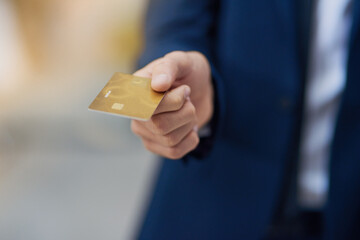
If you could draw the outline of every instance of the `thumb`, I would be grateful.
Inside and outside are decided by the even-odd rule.
[[[171,75],[164,73],[160,73],[158,74],[153,74],[151,84],[152,89],[158,92],[164,92],[170,89],[172,85],[175,80]]]
[[[154,66],[153,70],[152,75],[151,87],[156,91],[160,92],[164,92],[170,89],[174,82],[177,76],[177,71],[175,63],[172,63],[164,59],[164,60]]]
[[[173,52],[166,55],[159,61],[153,66],[151,87],[156,91],[163,92],[169,90],[173,85],[176,80],[184,78],[187,74],[191,72],[191,59],[189,58],[187,53],[183,52]]]

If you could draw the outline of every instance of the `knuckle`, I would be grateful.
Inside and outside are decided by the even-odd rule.
[[[164,59],[164,64],[171,65],[169,66],[176,65],[176,63],[174,55],[167,55]]]
[[[175,52],[172,52],[165,55],[165,56],[160,59],[158,64],[161,64],[159,65],[163,64],[167,65],[172,63],[174,58],[174,57],[173,53]]]
[[[165,57],[165,56],[158,59],[157,60],[155,64],[155,66],[160,64],[164,64],[162,63],[166,62]]]
[[[172,100],[173,104],[176,109],[180,109],[182,107],[183,103],[183,97],[182,97],[178,95],[177,95],[175,96],[174,96]]]
[[[189,56],[187,52],[183,51],[174,51],[169,53],[164,56],[164,59],[169,60],[167,61],[178,63],[180,59],[180,62],[188,62],[189,60]]]
[[[162,118],[158,116],[157,116],[152,119],[153,131],[156,134],[161,135],[165,135],[166,133],[166,128],[167,130],[166,125],[167,125],[163,118]]]
[[[177,160],[175,159],[180,159],[186,154],[183,151],[176,147],[172,147],[174,148],[170,148],[169,153],[169,158],[172,159]]]
[[[171,147],[172,147],[176,146],[178,142],[177,143],[177,139],[174,135],[170,134],[170,135],[165,136],[165,145]]]
[[[199,145],[200,141],[199,137],[197,133],[193,133],[193,146],[192,150],[193,150]]]
[[[191,103],[189,103],[187,107],[188,114],[191,116],[196,116],[196,110],[195,106]]]
[[[166,68],[171,67],[172,63],[172,60],[171,59],[163,58],[159,63],[159,65]]]
[[[164,69],[168,68],[172,68],[173,64],[172,59],[169,59],[165,57],[161,59],[157,62],[157,63],[154,68],[154,71],[162,71]]]
[[[131,129],[134,134],[139,135],[140,135],[140,130],[136,122],[132,121],[131,124]]]
[[[177,72],[178,70],[178,65],[176,59],[172,57],[168,57],[166,56],[159,60],[159,61],[155,66],[153,70],[153,74],[155,72],[161,73],[164,72],[172,74]]]
[[[173,51],[165,55],[165,58],[182,57],[186,57],[187,56],[186,52],[182,51],[178,51],[180,50],[176,51]]]
[[[191,54],[195,54],[194,55],[203,59],[207,61],[207,60],[206,56],[202,53],[198,51],[192,51]]]

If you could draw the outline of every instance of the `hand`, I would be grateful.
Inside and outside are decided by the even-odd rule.
[[[132,120],[131,127],[133,132],[141,138],[146,148],[153,153],[172,159],[179,159],[194,149],[195,149],[199,142],[198,129],[210,121],[213,113],[213,88],[211,80],[210,66],[205,56],[198,52],[172,52],[159,59],[152,62],[134,74],[138,76],[152,78],[151,86],[155,91],[162,92],[168,91],[150,120],[146,122]]]

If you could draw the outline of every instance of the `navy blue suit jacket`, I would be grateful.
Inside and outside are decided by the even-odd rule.
[[[301,123],[308,43],[306,21],[299,21],[299,0],[151,0],[146,21],[146,46],[140,61],[142,66],[174,50],[199,51],[207,56],[212,66],[213,81],[216,89],[215,114],[213,121],[212,147],[202,143],[196,151],[208,150],[206,156],[196,157],[195,153],[187,156],[187,162],[164,160],[146,216],[139,235],[139,239],[260,239],[283,203],[282,198],[297,158]],[[349,45],[350,51],[347,70],[348,76],[335,133],[330,170],[330,190],[325,210],[325,239],[360,239],[360,38],[359,31],[360,3],[354,0],[354,18]]]

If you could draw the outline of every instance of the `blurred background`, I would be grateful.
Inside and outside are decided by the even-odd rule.
[[[75,239],[132,239],[140,218],[149,193],[154,170],[158,163],[156,157],[145,151],[140,141],[131,134],[129,120],[87,111],[87,107],[112,75],[116,71],[130,73],[134,71],[134,64],[142,46],[141,27],[146,6],[146,0],[0,0],[0,215],[0,240],[34,239],[38,240]]]

